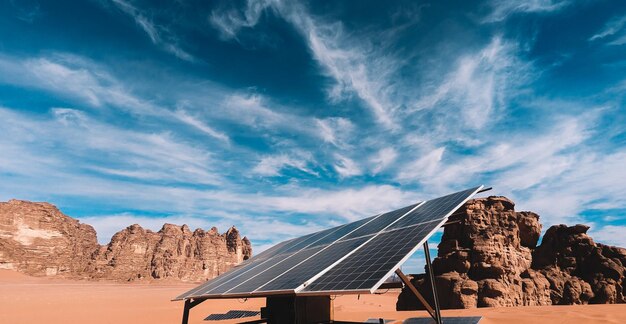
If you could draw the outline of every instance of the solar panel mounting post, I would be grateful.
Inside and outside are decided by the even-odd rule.
[[[424,244],[425,257],[428,271],[432,290],[433,296],[434,307],[435,315],[435,322],[438,324],[442,324],[443,322],[441,316],[440,308],[437,291],[436,287],[435,278],[431,262],[430,253],[427,239]]]
[[[189,314],[190,309],[196,306],[206,300],[207,299],[202,298],[198,299],[193,299],[193,301],[190,297],[189,299],[185,299],[182,320],[182,324],[188,324]]]

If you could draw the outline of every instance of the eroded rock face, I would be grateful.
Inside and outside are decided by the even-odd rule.
[[[84,224],[63,214],[53,205],[46,203],[35,203],[17,200],[11,200],[7,202],[0,202],[0,269],[13,269],[30,275],[45,276],[88,277],[90,268],[93,262],[93,257],[99,248],[95,230],[89,225]]]
[[[180,226],[165,224],[159,232],[148,231],[136,224],[130,226],[114,235],[108,245],[102,247],[97,243],[95,230],[91,227],[63,214],[52,204],[12,200],[6,203],[0,203],[0,268],[17,270],[31,275],[42,276],[61,276],[71,278],[109,279],[129,281],[141,279],[171,279],[189,281],[200,281],[215,277],[251,256],[252,252],[250,241],[246,238],[241,238],[238,230],[233,226],[225,234],[219,234],[216,228],[206,231],[197,228],[193,233],[186,225]]]
[[[579,224],[574,226],[559,225],[551,227],[545,234],[542,243],[533,253],[533,267],[544,273],[550,282],[552,292],[551,296],[553,304],[619,303],[625,303],[624,276],[626,272],[626,249],[608,246],[594,242],[586,233],[589,227]]]
[[[247,238],[241,239],[237,228],[231,227],[225,234],[219,234],[215,227],[206,232],[201,229],[191,232],[186,225],[180,226],[165,224],[161,230],[157,232],[146,230],[135,224],[115,234],[108,245],[97,256],[97,277],[131,281],[146,278],[162,279],[169,278],[179,279],[187,281],[199,281],[214,277],[222,273],[251,256],[251,247]]]
[[[541,231],[538,214],[530,212],[516,212],[512,201],[504,197],[491,197],[471,200],[459,210],[451,220],[457,220],[461,222],[445,227],[437,258],[432,262],[441,303],[443,308],[461,308],[536,305],[601,303],[623,303],[626,295],[624,281],[626,270],[626,249],[597,244],[586,233],[589,227],[584,225],[567,226],[563,225],[554,226],[547,230],[540,246],[536,247]],[[400,295],[397,305],[398,310],[419,309],[423,308],[412,294],[406,288]],[[431,298],[430,285],[425,276],[415,276],[413,283],[427,298]]]

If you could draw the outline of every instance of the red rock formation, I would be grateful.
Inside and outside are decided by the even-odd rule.
[[[214,277],[226,271],[235,265],[250,257],[251,249],[247,238],[241,239],[238,230],[233,226],[225,233],[220,235],[215,227],[206,232],[201,229],[197,229],[192,233],[185,224],[181,227],[166,223],[158,233],[146,230],[135,224],[115,234],[106,248],[102,249],[98,256],[97,277],[112,278],[119,280],[133,280],[147,278],[161,279],[170,278],[179,279],[187,281],[199,281]]]
[[[82,224],[78,221],[63,214],[53,205],[46,203],[34,203],[17,200],[11,200],[7,202],[0,202],[0,268],[7,269],[14,269],[30,275],[45,276],[88,277],[93,256],[99,247],[96,238],[96,232],[90,225]]]
[[[515,212],[513,202],[504,197],[489,197],[469,201],[450,219],[460,221],[445,227],[437,258],[432,262],[442,308],[462,308],[533,305],[604,303],[625,303],[626,249],[597,244],[585,233],[590,228],[582,224],[569,227],[563,225],[554,226],[547,230],[540,246],[536,247],[541,231],[538,215],[531,212]],[[409,290],[404,290],[399,297],[397,305],[398,310],[423,309]],[[430,285],[425,276],[414,276],[413,284],[430,299]]]
[[[585,225],[578,224],[570,227],[559,225],[551,227],[545,234],[541,245],[533,252],[533,268],[538,269],[548,278],[552,292],[551,296],[553,304],[619,303],[625,303],[624,277],[626,270],[626,249],[608,246],[594,242],[586,233],[589,227]]]
[[[54,206],[49,204],[12,200],[6,203],[0,203],[0,268],[13,269],[32,275],[43,276],[60,276],[74,278],[112,279],[125,281],[141,279],[163,279],[167,278],[189,281],[202,281],[216,276],[251,256],[251,244],[247,238],[241,238],[237,228],[231,227],[225,234],[219,234],[215,227],[206,232],[201,229],[191,232],[188,227],[165,224],[161,230],[155,233],[135,224],[115,234],[107,246],[98,246],[95,230],[90,226],[79,222],[63,214]]]

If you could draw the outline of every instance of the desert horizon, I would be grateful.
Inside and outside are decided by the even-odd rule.
[[[185,283],[123,283],[86,281],[30,277],[10,270],[0,270],[0,323],[37,323],[60,324],[71,322],[110,323],[135,323],[139,324],[166,323],[179,323],[182,313],[182,302],[171,302],[170,299],[196,285]],[[513,323],[536,323],[540,321],[552,323],[623,323],[626,319],[626,308],[622,305],[570,305],[568,306],[529,306],[456,310],[443,310],[443,317],[482,316],[480,324]],[[395,311],[395,304],[399,291],[378,295],[353,295],[339,296],[334,299],[335,320],[363,322],[367,320],[380,318],[398,320],[416,317],[427,318],[428,314],[424,311]],[[258,311],[264,304],[263,298],[255,298],[244,302],[234,299],[210,300],[194,308],[189,323],[211,323],[204,320],[209,314],[224,313],[230,310],[245,310]],[[215,323],[238,323],[242,320],[226,320]]]
[[[221,235],[216,229],[191,231],[186,225],[165,224],[159,232],[148,231],[135,223],[117,233],[107,245],[97,245],[93,228],[66,215],[51,204],[13,200],[0,205],[0,240],[1,294],[4,298],[1,320],[11,323],[33,323],[44,319],[51,323],[73,320],[100,322],[96,318],[103,316],[101,323],[119,322],[152,323],[157,319],[163,322],[180,321],[184,302],[171,300],[187,291],[193,291],[229,274],[233,266],[255,260],[254,247],[233,227]],[[542,237],[540,216],[531,212],[516,212],[512,201],[504,197],[490,196],[469,200],[448,219],[433,259],[433,265],[443,317],[482,317],[480,323],[512,322],[529,323],[540,320],[569,322],[618,323],[626,317],[626,311],[619,288],[622,282],[597,275],[612,272],[621,280],[624,270],[618,266],[626,255],[626,249],[607,246],[594,242],[586,233],[589,227],[581,224],[552,226]],[[381,318],[399,322],[411,318],[429,318],[422,305],[404,283],[396,288],[381,288],[374,294],[365,293],[353,294],[330,293],[334,320],[360,322]],[[209,314],[223,314],[232,310],[259,311],[266,306],[266,298],[257,296],[208,299],[192,310],[188,323],[201,323]],[[409,280],[430,304],[434,306],[428,277],[409,273]],[[244,284],[257,276],[253,271],[237,280]],[[258,315],[224,322],[229,323],[260,319]],[[592,256],[597,251],[606,258],[599,265]],[[503,242],[493,237],[508,237],[508,243],[501,246],[493,242]],[[203,300],[203,292],[183,298]],[[272,253],[270,249],[259,253],[260,257]],[[484,257],[489,257],[489,264],[479,262]],[[279,255],[278,264],[289,256]],[[219,253],[206,254],[207,247]],[[604,290],[612,284],[619,290]],[[562,263],[574,259],[579,264]],[[207,271],[206,264],[211,264],[214,270]],[[107,314],[115,308],[114,316]],[[75,251],[68,256],[67,249]]]

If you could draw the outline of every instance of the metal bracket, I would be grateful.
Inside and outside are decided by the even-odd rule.
[[[436,317],[434,309],[432,307],[421,294],[411,282],[407,276],[399,269],[398,268],[395,272],[402,281],[413,293],[424,306],[431,317],[436,320]]]

